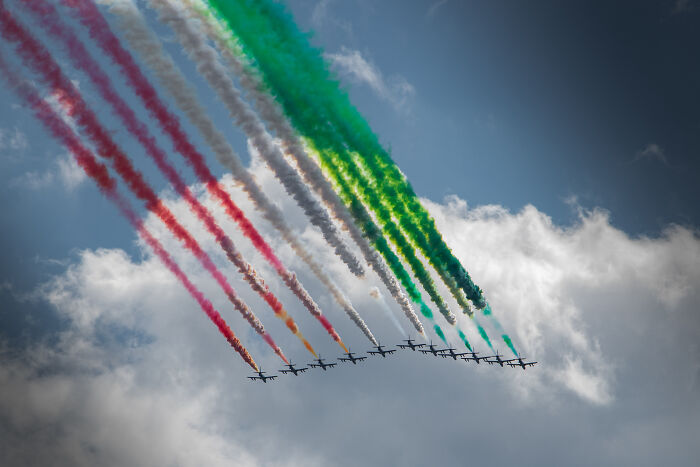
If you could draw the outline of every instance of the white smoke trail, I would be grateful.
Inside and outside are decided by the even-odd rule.
[[[406,332],[400,324],[384,299],[378,288],[372,287],[369,292],[370,296],[378,302],[380,307],[403,336],[406,337]]]
[[[418,332],[423,334],[423,326],[414,311],[407,297],[393,276],[389,272],[383,259],[369,243],[353,220],[352,216],[324,176],[314,160],[306,152],[300,140],[274,100],[267,94],[260,90],[264,88],[258,76],[254,74],[232,50],[237,48],[235,41],[207,10],[205,5],[199,0],[183,0],[191,16],[202,22],[192,22],[192,26],[201,25],[206,33],[214,42],[229,68],[240,78],[241,85],[252,98],[262,117],[281,140],[285,152],[297,163],[295,167],[308,185],[312,187],[329,210],[358,246],[366,261],[372,268]]]
[[[159,41],[149,30],[143,18],[131,0],[102,0],[111,5],[111,12],[116,13],[127,40],[133,48],[139,52],[146,63],[155,71],[158,78],[173,97],[178,105],[200,131],[217,156],[218,160],[231,171],[235,179],[267,220],[277,229],[297,254],[328,289],[344,310],[361,329],[372,343],[377,343],[374,337],[354,308],[328,277],[323,269],[313,258],[286,223],[280,210],[262,191],[250,173],[242,164],[239,158],[225,139],[216,129],[182,75],[162,48]],[[300,298],[308,309],[317,311],[313,315],[320,315],[320,310],[298,281],[293,273],[283,276],[284,281]]]
[[[198,70],[214,90],[228,110],[231,116],[241,128],[284,187],[288,194],[294,198],[313,224],[320,229],[325,239],[334,249],[336,254],[348,267],[352,273],[360,277],[364,275],[364,271],[360,263],[341,239],[339,233],[325,209],[316,202],[307,186],[285,159],[256,115],[241,97],[233,82],[220,62],[216,51],[206,44],[206,40],[198,30],[192,27],[177,7],[168,0],[150,0],[150,4],[159,14],[159,19],[172,28],[189,57],[196,63]]]

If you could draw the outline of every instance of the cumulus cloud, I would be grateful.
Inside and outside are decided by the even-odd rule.
[[[11,186],[19,188],[25,188],[33,190],[40,190],[54,185],[57,183],[67,191],[73,191],[87,179],[84,172],[77,164],[74,159],[70,154],[63,154],[56,159],[49,169],[42,172],[32,171],[27,172],[20,176],[13,179],[9,182]]]
[[[695,231],[672,225],[658,237],[632,238],[611,225],[606,211],[583,211],[575,225],[562,227],[532,205],[515,214],[495,205],[471,208],[456,196],[439,203],[424,200],[449,243],[487,295],[497,315],[523,354],[541,363],[526,371],[456,362],[403,352],[390,359],[282,378],[266,386],[245,381],[246,368],[165,269],[147,251],[138,259],[116,249],[87,250],[36,291],[68,325],[48,340],[0,353],[0,463],[7,465],[262,465],[463,464],[466,459],[503,466],[509,463],[570,465],[582,462],[598,465],[683,465],[700,453],[688,434],[700,430],[698,372],[700,355],[697,309],[700,304],[700,241]],[[362,282],[344,270],[315,231],[299,221],[296,227],[329,268],[377,336],[387,345],[403,337],[367,292],[382,285],[373,276]],[[273,373],[279,364],[256,335],[248,330],[207,276],[151,216],[146,222],[223,314],[264,369]],[[303,310],[200,186],[192,189],[211,207],[246,257],[257,266],[317,349],[331,360],[338,351],[319,326]],[[291,359],[303,363],[307,355],[228,265],[182,202],[173,198],[167,203],[209,250]],[[350,347],[361,353],[366,345],[362,336],[258,215],[250,216],[311,291]],[[284,211],[293,219],[301,217],[297,207],[278,188],[264,167],[253,163],[259,181],[277,192]],[[251,212],[229,177],[222,180]],[[469,338],[485,353],[471,327]]]
[[[415,94],[415,88],[403,77],[399,75],[394,75],[386,79],[378,68],[372,63],[364,58],[360,52],[343,46],[339,53],[328,53],[324,55],[330,61],[333,67],[342,76],[356,82],[366,84],[374,91],[376,95],[388,102],[398,111],[407,111]]]

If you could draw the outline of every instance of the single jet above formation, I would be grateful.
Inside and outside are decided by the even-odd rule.
[[[320,368],[324,370],[326,372],[327,368],[331,368],[337,365],[336,363],[325,363],[322,358],[319,357],[319,358],[315,360],[318,363],[310,363],[309,366],[313,368]]]
[[[254,381],[255,380],[260,380],[264,383],[266,383],[268,379],[269,380],[273,380],[278,377],[276,376],[265,376],[264,371],[259,371],[257,372],[258,376],[248,376],[248,378]]]
[[[398,347],[404,349],[409,349],[413,351],[414,351],[418,348],[425,346],[427,344],[415,344],[411,338],[409,338],[404,340],[405,344],[398,344]]]
[[[349,352],[345,354],[348,357],[339,357],[338,360],[345,362],[350,362],[356,365],[358,361],[359,362],[364,360],[368,357],[356,357],[353,352]]]
[[[497,352],[496,351],[496,355],[487,357],[486,358],[487,363],[492,364],[498,364],[502,367],[507,363],[517,360],[518,359],[513,359],[505,360],[501,359],[501,355]],[[493,360],[488,360],[489,358],[493,358]]]
[[[375,347],[378,350],[373,351],[369,351],[366,353],[374,355],[380,355],[386,359],[386,355],[392,354],[396,351],[395,349],[391,350],[384,350],[382,345],[379,345]]]
[[[285,365],[289,368],[287,369],[280,370],[278,371],[284,374],[293,373],[296,377],[300,373],[302,373],[308,370],[308,367],[295,368],[293,363],[292,363]]]
[[[444,358],[452,357],[451,358],[456,361],[458,357],[464,356],[469,354],[469,352],[459,353],[455,353],[456,349],[452,348],[447,348],[442,351],[441,356]]]
[[[431,342],[428,349],[421,349],[420,352],[426,354],[430,353],[434,355],[435,356],[441,356],[441,353],[448,349],[436,349],[435,345]]]
[[[524,370],[525,370],[527,366],[533,366],[537,363],[536,361],[532,362],[525,362],[522,357],[518,357],[515,361],[515,363],[511,362],[508,363],[509,366],[514,367],[520,367]]]

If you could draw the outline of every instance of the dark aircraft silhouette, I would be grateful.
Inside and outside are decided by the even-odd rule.
[[[300,373],[302,373],[308,370],[308,367],[296,368],[295,368],[293,363],[292,363],[285,365],[289,368],[287,369],[280,370],[278,371],[284,374],[291,373],[293,373],[296,377]]]
[[[447,348],[442,351],[441,356],[444,358],[452,357],[451,358],[456,361],[458,357],[469,354],[469,352],[459,353],[454,353],[455,349],[451,348]]]
[[[374,355],[380,355],[386,359],[386,355],[392,354],[396,351],[395,349],[391,350],[386,350],[382,349],[383,345],[380,345],[376,346],[377,351],[369,351],[366,353]]]
[[[516,361],[516,363],[512,363],[512,362],[508,363],[509,366],[514,367],[520,367],[524,370],[525,370],[527,366],[533,366],[537,363],[536,361],[532,362],[524,362],[522,357],[519,357],[513,361]]]
[[[479,357],[477,356],[478,352],[477,352],[471,351],[473,352],[467,352],[467,355],[471,355],[466,357],[461,357],[462,360],[467,361],[474,361],[478,364],[479,364],[481,360],[485,360],[489,357]]]
[[[410,349],[414,351],[418,348],[425,346],[427,344],[414,344],[412,339],[408,338],[403,341],[407,343],[405,344],[398,344],[398,347],[404,349]]]
[[[320,358],[314,360],[319,363],[310,363],[309,366],[313,368],[322,368],[325,372],[327,368],[331,368],[337,365],[336,363],[324,363],[322,358],[318,357]]]
[[[448,350],[446,349],[436,349],[434,344],[431,342],[428,349],[424,349],[418,350],[422,353],[426,354],[430,353],[434,355],[435,356],[440,356],[443,351]]]
[[[248,376],[249,379],[254,380],[260,380],[264,383],[266,383],[268,379],[269,380],[272,380],[278,377],[276,376],[266,376],[264,375],[265,371],[259,371],[257,372],[258,376]]]
[[[365,360],[368,357],[355,357],[353,353],[354,352],[350,352],[346,353],[347,357],[346,358],[342,357],[339,357],[338,360],[345,362],[350,362],[356,365],[358,363],[357,362]]]
[[[511,362],[517,360],[517,359],[502,360],[500,355],[497,350],[496,355],[492,356],[485,357],[487,363],[492,364],[498,364],[502,367],[503,367],[505,363]],[[488,358],[494,358],[494,360],[488,360]]]

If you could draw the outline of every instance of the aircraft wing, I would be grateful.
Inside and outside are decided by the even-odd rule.
[[[396,351],[394,348],[393,350],[389,350],[384,352],[384,353],[389,354],[396,352]]]
[[[260,377],[254,376],[253,377],[249,376],[247,377],[252,380],[261,379]]]
[[[344,361],[351,361],[351,359],[347,358],[345,358],[339,357],[338,360],[346,362]]]
[[[290,370],[279,370],[281,373],[286,374],[292,371]]]
[[[272,380],[274,379],[278,377],[279,376],[274,375],[276,376],[270,376],[266,378]]]
[[[336,363],[331,363],[326,365],[328,367],[333,367],[337,365]]]

